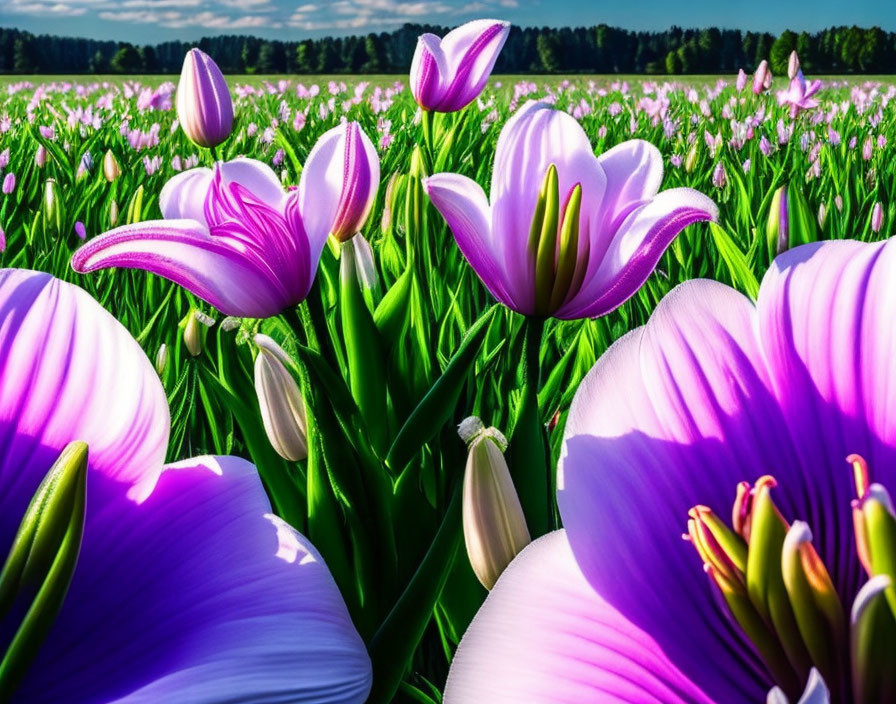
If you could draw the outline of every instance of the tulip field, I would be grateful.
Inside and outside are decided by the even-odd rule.
[[[408,78],[370,82],[359,77],[226,78],[202,51],[188,53],[180,80],[5,80],[0,100],[0,526],[10,551],[0,578],[3,648],[0,702],[756,702],[892,702],[896,629],[896,519],[888,492],[896,476],[896,427],[892,403],[896,325],[896,250],[885,242],[896,226],[896,83],[859,77],[807,80],[793,54],[788,77],[767,71],[708,79],[489,76],[507,26],[482,20],[439,38],[424,34]]]

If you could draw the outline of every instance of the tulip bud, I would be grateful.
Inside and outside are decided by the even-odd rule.
[[[727,184],[727,173],[723,163],[719,162],[714,169],[712,177],[712,183],[717,188],[724,188]]]
[[[762,60],[754,73],[752,89],[757,96],[770,87],[771,81],[771,73],[769,69],[767,60]]]
[[[735,85],[737,92],[741,92],[746,85],[747,81],[747,76],[743,69],[739,69]]]
[[[116,200],[112,200],[109,207],[109,218],[110,226],[113,227],[115,226],[118,220],[119,216],[119,208]]]
[[[325,174],[329,175],[335,167],[343,175],[338,200],[333,203],[334,209],[330,232],[333,237],[342,242],[347,241],[362,229],[371,211],[379,184],[380,174],[379,160],[375,147],[357,122],[348,122],[325,134],[318,143],[323,149],[332,140],[336,144]],[[305,169],[315,169],[317,162],[310,155]],[[321,172],[320,178],[328,178]]]
[[[199,49],[193,48],[186,54],[177,91],[177,114],[181,127],[188,138],[200,146],[210,148],[222,143],[230,135],[233,124],[233,105],[228,86],[219,68],[211,58]]]
[[[167,345],[162,343],[158,349],[155,359],[155,368],[160,377],[161,377],[167,367],[169,356]]]
[[[15,189],[16,183],[16,178],[14,173],[8,172],[4,178],[2,185],[2,192],[5,196],[13,193]]]
[[[375,295],[379,290],[379,280],[374,257],[371,247],[367,239],[359,233],[349,241],[348,245],[352,246],[354,250],[354,256],[355,270],[362,292],[371,292]]]
[[[796,50],[793,50],[789,56],[788,65],[788,76],[790,80],[793,80],[797,75],[800,69],[800,63],[797,52]]]
[[[254,370],[255,387],[266,434],[274,450],[283,458],[292,461],[301,461],[307,457],[306,421],[304,402],[299,388],[288,368],[292,361],[275,341],[263,334],[257,334],[254,339],[258,349]]]
[[[47,158],[47,150],[43,145],[39,145],[35,153],[35,163],[38,168],[42,168],[46,164]]]
[[[111,150],[107,150],[104,156],[103,163],[103,170],[106,180],[111,183],[118,179],[121,174],[121,169]]]
[[[2,227],[0,227],[0,255],[4,252],[6,248],[6,238],[5,233]]]
[[[697,144],[695,141],[691,146],[686,156],[684,164],[686,173],[691,173],[695,167],[698,154],[697,148]]]
[[[188,314],[184,322],[183,339],[189,353],[193,357],[200,355],[204,347],[205,339],[208,329],[216,323],[214,319],[193,308]]]
[[[842,212],[843,206],[843,201],[842,196],[838,194],[839,195],[835,196],[834,202],[838,212]]]
[[[819,205],[817,217],[819,228],[823,229],[826,221],[827,209],[826,205],[823,202]]]
[[[503,452],[508,442],[496,428],[485,429],[479,418],[471,417],[463,421],[458,428],[459,435],[468,445],[469,452],[465,471],[463,491],[463,524],[466,549],[474,573],[487,590],[492,588],[505,568],[531,540],[519,499],[513,484]]]
[[[52,234],[57,235],[62,232],[62,221],[63,217],[62,210],[62,205],[56,180],[51,178],[45,182],[42,212],[43,217],[44,228]]]
[[[770,258],[798,245],[816,241],[818,237],[816,222],[799,187],[793,184],[786,184],[777,189],[772,199],[766,228],[767,244]]]
[[[872,232],[877,233],[881,230],[883,222],[883,215],[882,204],[879,202],[875,202],[872,210],[871,223]]]

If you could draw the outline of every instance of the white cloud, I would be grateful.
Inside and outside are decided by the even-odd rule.
[[[210,11],[188,14],[178,11],[131,10],[133,11],[104,11],[99,13],[99,17],[104,20],[140,24],[156,24],[168,28],[201,27],[212,29],[232,30],[239,29],[267,27],[275,27],[279,25],[268,16],[244,15],[236,17],[220,14]]]

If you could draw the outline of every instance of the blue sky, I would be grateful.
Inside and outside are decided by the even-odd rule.
[[[522,26],[594,25],[602,22],[632,29],[659,30],[674,24],[685,27],[716,26],[777,32],[785,28],[815,30],[834,25],[878,26],[896,32],[896,0],[787,0],[780,2],[709,0],[682,3],[659,0],[475,0],[466,3],[459,0],[0,0],[0,26],[13,26],[36,32],[150,43],[171,39],[189,40],[216,34],[252,34],[274,38],[294,39],[312,36],[357,34],[392,29],[405,22],[430,22],[450,26],[475,17],[498,17]]]

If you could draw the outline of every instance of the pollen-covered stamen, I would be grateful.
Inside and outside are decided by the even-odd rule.
[[[736,496],[732,511],[732,524],[734,531],[738,534],[745,540],[749,540],[750,520],[752,500],[752,487],[748,482],[744,481],[737,484]]]
[[[715,575],[721,577],[745,590],[746,544],[735,534],[706,506],[696,506],[689,511],[688,534],[684,537],[692,543],[705,564],[712,567]]]
[[[856,495],[859,500],[863,499],[870,485],[869,472],[867,464],[863,457],[857,454],[851,454],[845,459],[852,466],[854,474],[854,481],[856,489]]]

